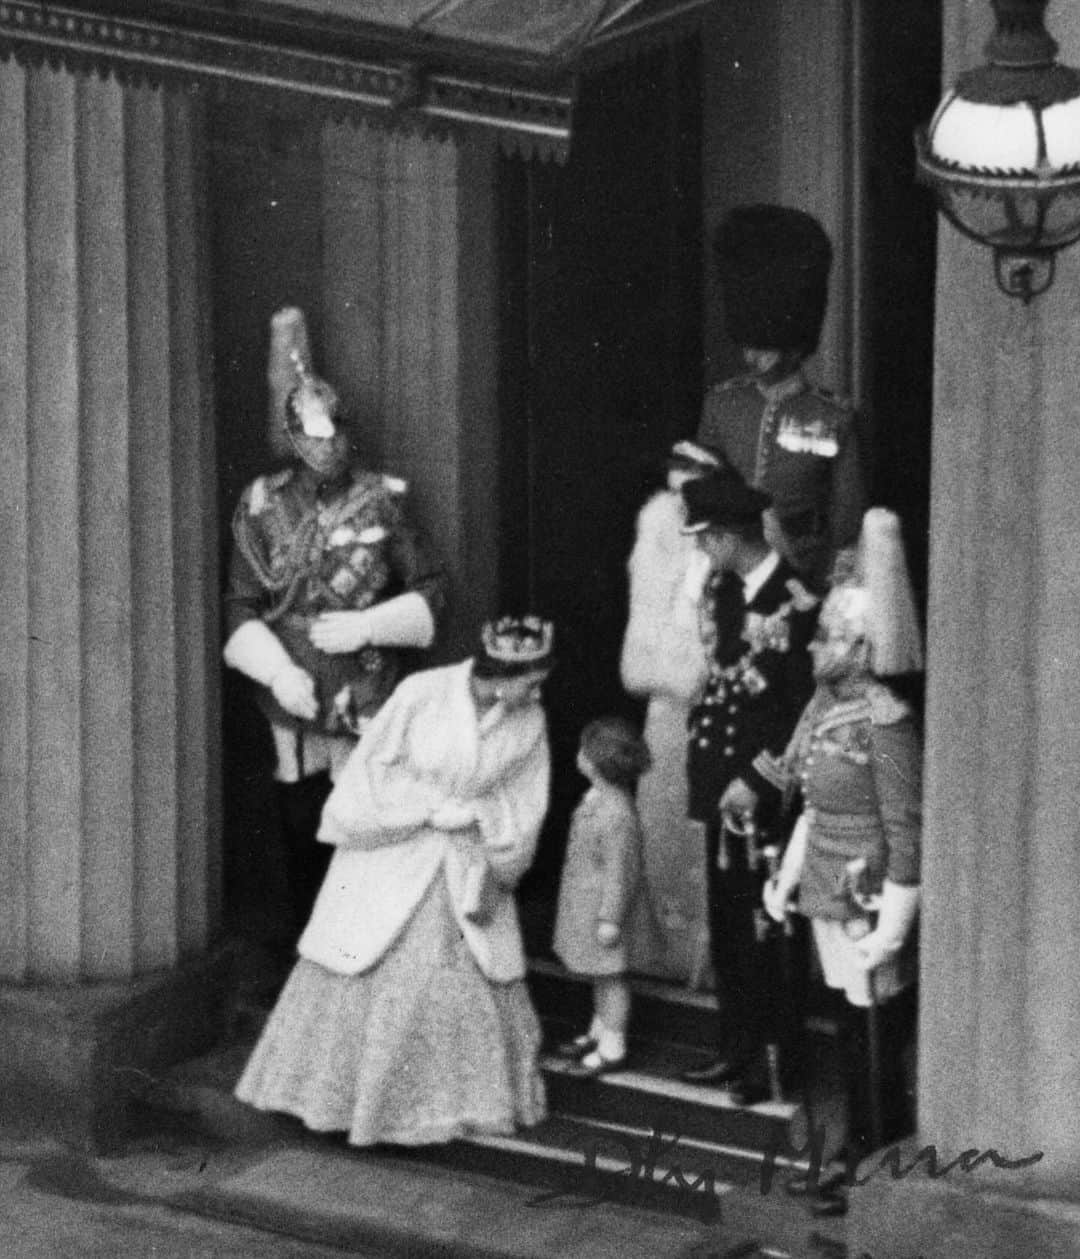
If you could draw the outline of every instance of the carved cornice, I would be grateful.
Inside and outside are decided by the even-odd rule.
[[[111,75],[121,82],[197,89],[215,85],[223,89],[233,86],[299,92],[335,116],[379,125],[451,132],[464,127],[494,128],[509,148],[564,158],[570,134],[572,97],[570,89],[538,89],[426,71],[418,61],[367,60],[309,52],[262,40],[176,27],[162,21],[147,21],[25,0],[0,0],[0,57],[29,65],[45,64],[77,73]]]

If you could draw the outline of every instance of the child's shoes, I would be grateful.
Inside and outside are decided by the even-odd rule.
[[[580,1061],[597,1049],[598,1042],[596,1037],[587,1033],[565,1042],[559,1044],[556,1049],[557,1056],[573,1061]]]
[[[580,1062],[581,1074],[589,1078],[594,1078],[607,1074],[625,1070],[628,1056],[624,1053],[616,1057],[610,1058],[601,1053],[599,1049],[594,1049],[583,1057]]]

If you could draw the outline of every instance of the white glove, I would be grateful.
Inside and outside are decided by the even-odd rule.
[[[324,612],[313,622],[309,632],[310,641],[319,650],[328,654],[339,654],[355,652],[371,644],[372,640],[369,626],[367,610]]]
[[[877,924],[873,930],[855,944],[858,965],[866,971],[872,971],[898,954],[911,931],[918,912],[920,893],[919,887],[901,885],[886,880],[881,891]]]
[[[318,714],[318,704],[315,692],[315,685],[311,675],[298,666],[290,663],[286,668],[276,675],[270,684],[270,690],[278,704],[290,715],[302,720],[314,720]]]
[[[432,814],[428,822],[434,829],[453,831],[467,829],[475,823],[476,819],[474,809],[457,801],[451,800],[439,806]]]
[[[309,674],[297,665],[272,630],[262,620],[252,619],[242,623],[226,642],[223,653],[226,664],[270,689],[278,703],[291,715],[304,720],[313,720],[318,712],[314,683]]]
[[[782,924],[791,909],[791,899],[800,882],[806,854],[810,819],[805,811],[798,818],[786,848],[777,874],[765,884],[763,891],[763,905],[770,918]]]
[[[775,922],[782,924],[786,919],[791,909],[791,898],[794,888],[782,885],[779,876],[765,882],[763,890],[763,905],[770,918]]]
[[[413,590],[362,610],[327,612],[320,615],[311,626],[309,637],[315,647],[328,654],[341,654],[353,652],[367,646],[427,648],[434,640],[435,627],[430,608],[424,597]]]

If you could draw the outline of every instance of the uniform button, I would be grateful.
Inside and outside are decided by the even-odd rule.
[[[733,755],[734,749],[730,746],[724,747],[724,755],[729,757]]]
[[[712,720],[711,716],[704,716],[702,719],[701,724],[703,727],[707,727],[712,724]]]
[[[706,737],[702,737],[698,739],[698,746],[704,748],[709,746],[709,739]]]
[[[728,707],[728,713],[735,714],[737,711],[737,706],[733,704]]]
[[[727,725],[724,732],[728,735],[733,735],[735,732],[735,725]]]

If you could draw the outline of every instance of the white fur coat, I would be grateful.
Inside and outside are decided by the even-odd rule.
[[[525,963],[512,890],[531,863],[548,802],[549,756],[544,715],[539,705],[513,712],[498,704],[481,718],[470,693],[471,662],[429,670],[406,677],[379,712],[346,763],[325,806],[318,839],[338,846],[299,947],[300,955],[340,974],[357,974],[375,965],[403,930],[439,872],[444,871],[456,920],[481,970],[491,981],[506,982],[525,977]],[[479,861],[486,865],[489,886],[488,913],[482,923],[469,916],[472,874]]]
[[[654,763],[638,784],[637,801],[643,836],[643,885],[629,939],[631,967],[644,972],[697,983],[706,952],[704,842],[699,827],[687,819],[686,734],[688,710],[701,693],[707,674],[707,654],[700,637],[698,611],[709,564],[692,537],[679,532],[684,516],[679,493],[661,490],[639,512],[636,541],[629,561],[630,613],[622,650],[621,675],[626,690],[649,698],[644,732]]]
[[[621,660],[621,678],[628,692],[648,696],[664,696],[689,703],[699,695],[707,674],[707,660],[699,629],[698,608],[708,564],[692,537],[679,532],[684,517],[679,493],[663,490],[650,499],[638,514],[636,541],[629,561],[630,585],[630,607]]]

